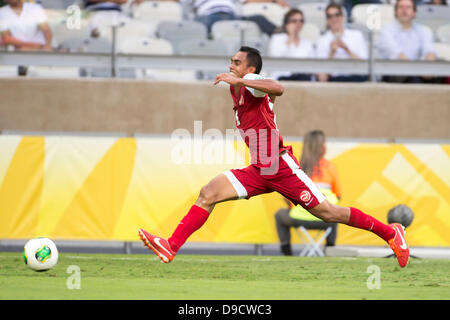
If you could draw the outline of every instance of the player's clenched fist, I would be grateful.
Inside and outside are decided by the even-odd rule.
[[[239,85],[240,81],[240,78],[237,77],[230,73],[222,73],[217,75],[213,84],[215,85],[219,83],[221,81],[223,81],[231,85]]]

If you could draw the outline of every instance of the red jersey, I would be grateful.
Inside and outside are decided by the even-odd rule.
[[[291,146],[284,146],[283,139],[278,130],[276,123],[276,117],[273,111],[273,103],[270,99],[268,94],[255,89],[242,86],[237,94],[235,94],[234,86],[230,86],[230,90],[234,103],[234,109],[236,121],[236,125],[239,130],[242,137],[249,148],[251,159],[251,164],[261,168],[266,167],[270,167],[273,161],[272,156],[276,157],[275,161],[278,161],[278,157],[281,152],[287,150],[293,151]],[[243,79],[254,79],[257,77],[263,78],[258,75],[248,74]]]

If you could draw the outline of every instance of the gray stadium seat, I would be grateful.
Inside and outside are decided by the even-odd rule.
[[[61,21],[57,23],[50,25],[51,31],[52,29],[53,42],[56,47],[67,41],[69,39],[78,38],[82,38],[87,39],[90,35],[88,24],[86,20],[82,20],[81,23],[80,28],[68,28],[68,27],[65,21]]]
[[[58,47],[62,49],[66,49],[70,52],[82,52],[86,51],[87,42],[89,37],[77,36],[74,37],[68,37],[65,39],[59,40],[58,45]]]
[[[166,54],[171,55],[174,51],[172,46],[170,42],[166,40],[162,39],[150,38],[146,37],[134,36],[130,36],[120,39],[117,44],[117,52],[127,54]]]
[[[444,43],[434,43],[435,48],[437,52],[438,59],[450,61],[450,44]]]
[[[328,3],[302,3],[297,6],[298,9],[302,10],[305,16],[305,20],[306,22],[315,24],[319,29],[321,31],[325,30],[326,26],[326,20],[325,11],[327,4]]]
[[[305,22],[303,26],[302,30],[300,34],[301,38],[304,38],[309,40],[313,42],[314,43],[317,41],[320,36],[320,30],[318,26],[312,23],[306,22]]]
[[[221,40],[216,39],[214,40],[191,40],[181,41],[177,47],[177,53],[183,55],[194,55],[217,56],[228,56],[228,48],[226,44]],[[198,70],[196,78],[199,80],[210,80],[214,79],[217,74],[227,71],[219,66],[217,71],[212,71]]]
[[[65,9],[71,5],[74,4],[78,4],[81,2],[78,0],[38,0],[40,1],[36,1],[36,2],[41,4],[44,8],[49,9]]]
[[[167,40],[175,47],[182,41],[190,39],[199,40],[207,40],[207,30],[205,25],[196,21],[184,20],[182,21],[161,21],[158,25],[156,31],[156,35],[160,38]]]
[[[144,1],[139,5],[132,7],[132,16],[137,19],[148,21],[165,21],[167,20],[178,21],[182,20],[183,16],[183,11],[182,7],[179,2],[167,1]]]
[[[450,6],[430,5],[420,5],[417,7],[416,22],[424,24],[429,26],[435,33],[439,27],[443,25],[448,24],[450,20]]]
[[[256,42],[263,38],[263,36],[260,29],[256,23],[252,21],[236,20],[224,20],[214,23],[212,26],[211,32],[214,39],[224,41],[222,42],[226,44],[227,48],[226,54],[230,55],[234,53],[236,43],[244,43],[250,41]]]
[[[282,6],[276,3],[266,2],[252,2],[250,3],[245,3],[242,7],[241,14],[244,16],[258,15],[262,15],[266,17],[270,21],[277,26],[281,26],[283,22],[284,15],[289,9]]]
[[[450,24],[444,24],[446,25],[439,26],[436,32],[437,39],[441,42],[445,43],[450,44]],[[450,18],[449,19],[450,21]]]
[[[269,43],[269,39],[265,37],[260,38],[262,39],[256,40],[249,40],[245,41],[242,43],[239,41],[234,42],[230,47],[229,45],[229,55],[231,56],[237,52],[242,45],[253,47],[259,50],[261,54],[263,57],[268,55]]]
[[[352,9],[351,16],[354,23],[362,24],[368,27],[378,30],[395,19],[394,12],[394,6],[389,4],[356,4]]]
[[[108,39],[100,38],[87,38],[86,41],[85,51],[87,52],[94,53],[111,53],[112,49],[112,45],[110,41]]]
[[[176,49],[176,53],[183,55],[202,55],[223,56],[227,56],[228,52],[226,44],[221,40],[215,39],[217,40],[202,40],[191,39],[185,40],[180,42]]]

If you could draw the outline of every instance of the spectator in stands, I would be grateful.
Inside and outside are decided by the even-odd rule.
[[[83,0],[85,10],[92,13],[89,19],[89,26],[92,37],[98,37],[100,33],[102,27],[112,25],[118,25],[120,21],[125,19],[126,17],[122,12],[122,5],[126,4],[128,0]]]
[[[285,14],[282,28],[283,32],[274,34],[271,37],[269,45],[269,56],[276,57],[299,58],[314,58],[315,54],[313,44],[310,40],[299,37],[305,21],[303,12],[300,9],[292,8]],[[307,74],[287,72],[279,72],[272,75],[272,77],[278,80],[292,80],[307,81],[311,80],[311,75]]]
[[[417,8],[414,0],[398,0],[395,5],[395,20],[387,25],[380,31],[378,43],[380,58],[396,60],[436,60],[436,51],[433,44],[433,36],[431,31],[424,26],[413,21],[415,19]],[[384,81],[393,82],[420,83],[431,79],[428,77],[406,77],[388,76],[383,78]]]
[[[212,26],[215,22],[223,20],[248,20],[256,22],[262,31],[270,36],[277,27],[264,16],[263,15],[241,16],[238,15],[236,5],[234,0],[178,0],[191,4],[195,12],[196,20],[201,22],[206,25],[209,35],[211,31]],[[285,7],[289,7],[288,3],[284,0],[237,0],[243,3],[250,2],[275,2]]]
[[[2,35],[2,39],[3,45],[11,45],[17,50],[31,50],[52,51],[52,33],[47,21],[46,15],[41,5],[33,3],[23,2],[23,0],[7,0],[8,5],[0,8],[0,31]]]
[[[431,0],[429,1],[424,3],[424,4],[435,5],[447,5],[447,1],[445,0]]]
[[[319,188],[331,203],[336,204],[339,200],[341,196],[341,188],[336,168],[334,164],[324,158],[326,151],[326,138],[324,133],[320,130],[314,130],[305,135],[302,153],[300,160],[300,164],[303,170]],[[336,241],[337,231],[337,224],[333,223],[326,223],[319,219],[313,216],[299,205],[293,207],[289,200],[284,199],[288,205],[288,208],[282,208],[275,213],[276,226],[281,245],[281,252],[285,255],[292,255],[290,236],[290,228],[293,227],[297,228],[301,226],[307,229],[324,229],[331,227],[331,232],[326,239],[326,246],[334,246]]]
[[[327,31],[321,36],[317,42],[316,57],[322,59],[368,59],[368,52],[366,43],[362,31],[346,29],[344,25],[345,21],[342,7],[336,3],[330,3],[325,10],[327,22]],[[343,74],[318,74],[317,76],[319,81],[324,82],[329,81],[352,82],[358,82],[367,81],[368,77],[366,76]]]

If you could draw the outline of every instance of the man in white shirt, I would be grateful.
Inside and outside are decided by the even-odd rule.
[[[431,31],[424,26],[413,21],[416,15],[416,3],[412,0],[398,0],[395,5],[395,15],[396,19],[392,22],[384,27],[380,32],[378,42],[378,46],[380,58],[384,59],[401,60],[436,60],[436,51],[433,44],[433,36]],[[423,82],[424,79],[419,77],[386,77],[383,79],[387,81],[404,82]]]
[[[270,36],[277,27],[263,15],[239,16],[236,4],[240,3],[242,4],[250,2],[274,2],[284,7],[289,7],[289,4],[284,0],[177,0],[181,2],[192,5],[197,21],[202,22],[207,28],[208,34],[210,34],[212,26],[215,22],[225,20],[247,20],[256,22],[262,31]]]
[[[109,27],[111,27],[114,25],[119,25],[127,19],[126,15],[122,11],[122,6],[127,4],[127,0],[83,0],[84,8],[89,14],[89,28],[91,36],[95,38],[100,36],[102,32],[105,32],[107,28],[109,33],[110,31]],[[144,1],[140,0],[138,1],[133,1],[130,5],[136,4],[138,5]]]
[[[363,35],[360,31],[347,29],[344,26],[344,16],[342,8],[340,5],[332,3],[325,9],[328,29],[318,40],[316,46],[316,57],[322,59],[368,59],[368,52],[366,43]],[[319,81],[324,82],[329,81],[360,82],[365,81],[369,78],[365,76],[346,74],[318,74],[317,76]]]
[[[23,0],[7,0],[8,4],[0,9],[0,30],[2,33],[2,39],[3,45],[10,45],[14,46],[15,50],[36,50],[51,51],[52,34],[48,24],[44,10],[39,4],[29,3],[28,2],[24,3]]]

